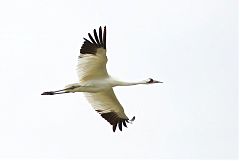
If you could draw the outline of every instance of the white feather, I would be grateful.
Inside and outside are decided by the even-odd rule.
[[[102,48],[98,48],[97,51],[96,55],[90,54],[81,54],[79,59],[78,62],[77,70],[80,83],[82,82],[83,83],[86,81],[90,80],[103,79],[108,77],[108,75],[106,67],[107,59],[106,54],[106,50]]]
[[[125,115],[124,110],[122,106],[116,97],[112,88],[110,88],[108,89],[100,92],[94,93],[84,93],[88,101],[96,111],[101,111],[99,112],[100,114],[104,113],[115,112],[119,117],[124,119],[128,119],[129,118]]]
[[[90,41],[84,38],[85,41],[80,50],[81,55],[80,53],[77,69],[79,79],[79,83],[69,84],[64,89],[55,91],[45,92],[41,95],[50,95],[67,93],[74,92],[83,92],[88,101],[97,112],[113,126],[113,131],[115,131],[118,124],[120,130],[122,130],[122,124],[127,128],[126,122],[132,121],[136,118],[134,117],[130,121],[124,112],[124,110],[122,106],[116,97],[112,87],[119,86],[127,86],[140,84],[161,83],[158,81],[156,81],[150,78],[146,80],[137,82],[124,82],[115,80],[109,76],[106,67],[107,60],[106,51],[106,27],[104,27],[103,33],[101,26],[99,29],[99,36],[94,29],[94,39],[89,32]]]
[[[77,69],[80,83],[81,84],[86,87],[94,87],[97,93],[88,92],[84,94],[89,102],[95,110],[100,111],[99,114],[111,112],[116,112],[121,118],[128,119],[124,112],[123,108],[116,97],[112,88],[112,83],[113,81],[109,75],[108,75],[106,67],[107,59],[106,54],[106,50],[102,48],[98,48],[97,51],[96,55],[90,54],[84,54],[80,55],[80,56]]]

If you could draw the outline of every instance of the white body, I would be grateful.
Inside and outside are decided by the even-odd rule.
[[[106,54],[106,27],[104,27],[104,32],[102,32],[102,28],[100,26],[99,31],[99,36],[94,29],[94,34],[95,40],[90,33],[88,34],[91,41],[84,38],[84,43],[81,48],[80,53],[77,69],[79,79],[79,83],[72,84],[66,85],[65,89],[56,91],[45,92],[41,95],[50,95],[66,93],[83,92],[86,97],[88,101],[97,112],[113,126],[113,131],[115,131],[118,124],[120,130],[122,130],[122,125],[127,127],[126,123],[133,121],[135,118],[134,116],[130,121],[127,117],[122,106],[114,94],[113,87],[118,86],[127,86],[141,84],[160,83],[160,82],[150,79],[138,82],[124,82],[116,80],[109,76],[106,68],[106,64],[108,60]]]

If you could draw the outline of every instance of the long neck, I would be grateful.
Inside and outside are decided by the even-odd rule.
[[[130,86],[142,84],[146,84],[146,81],[132,82],[128,82],[118,81],[114,81],[114,85],[112,86]]]

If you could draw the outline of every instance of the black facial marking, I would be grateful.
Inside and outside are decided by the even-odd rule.
[[[153,79],[151,78],[150,77],[148,83],[153,83]]]

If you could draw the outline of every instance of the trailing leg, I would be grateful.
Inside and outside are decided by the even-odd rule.
[[[72,90],[77,87],[73,86],[71,87],[69,87],[61,90],[53,91],[44,92],[40,95],[52,95],[59,94],[70,93],[71,91]]]

